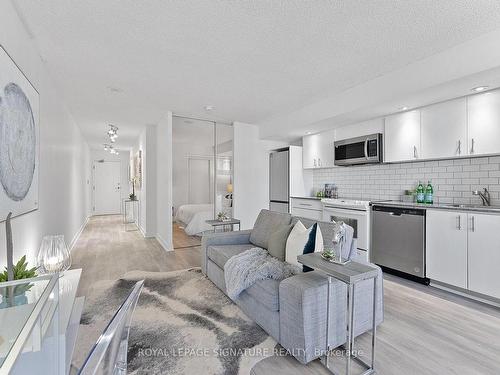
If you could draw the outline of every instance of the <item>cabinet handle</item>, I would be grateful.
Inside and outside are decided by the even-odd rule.
[[[475,232],[475,218],[473,215],[471,218],[471,232]]]
[[[461,230],[461,215],[458,215],[457,218],[457,229],[460,230]]]
[[[471,153],[472,155],[475,151],[474,149],[475,143],[475,141],[473,137],[471,140]]]
[[[318,158],[318,166],[321,166],[321,160],[322,159]]]
[[[461,155],[461,140],[459,140],[458,143],[458,154]]]
[[[312,206],[312,204],[300,203],[299,204],[299,205],[304,206]]]
[[[413,150],[414,158],[418,158],[417,151],[416,145],[415,147],[414,145]]]

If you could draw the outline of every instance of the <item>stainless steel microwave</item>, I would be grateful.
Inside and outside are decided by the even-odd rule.
[[[334,152],[335,158],[334,165],[344,166],[358,164],[377,163],[381,163],[383,160],[382,134],[378,133],[369,135],[337,141],[333,142],[335,148]]]

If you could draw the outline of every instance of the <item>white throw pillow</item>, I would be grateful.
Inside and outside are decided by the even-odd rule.
[[[323,251],[323,237],[319,225],[316,223],[307,229],[305,227],[299,219],[289,234],[286,244],[286,254],[285,258],[286,262],[302,267],[302,266],[297,260],[297,256],[306,253],[318,252]]]

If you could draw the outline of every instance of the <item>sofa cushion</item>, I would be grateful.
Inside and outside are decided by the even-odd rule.
[[[301,221],[297,221],[292,230],[287,240],[286,247],[286,262],[300,267],[302,266],[304,273],[313,270],[307,266],[303,266],[297,261],[297,256],[310,253],[323,251],[323,238],[317,222],[307,229],[302,223]]]
[[[239,245],[212,245],[207,248],[207,257],[213,262],[223,269],[225,264],[229,258],[233,256],[241,253],[256,246],[250,244],[243,244]]]
[[[325,247],[331,247],[332,242],[333,238],[333,224],[328,222],[318,221],[306,218],[294,216],[292,219],[291,223],[295,225],[299,219],[303,223],[306,228],[310,228],[313,224],[318,223],[319,228],[320,228],[323,239],[323,243]]]
[[[282,261],[286,260],[285,259],[285,252],[287,240],[291,230],[293,226],[291,225],[283,225],[278,227],[270,236],[268,243],[268,251],[270,255]]]
[[[257,281],[255,284],[248,288],[242,293],[246,293],[253,297],[255,300],[262,304],[267,308],[272,311],[279,311],[279,289],[280,281],[270,279]]]
[[[250,236],[250,242],[256,246],[261,248],[268,249],[268,243],[271,233],[281,226],[290,224],[291,220],[291,215],[286,213],[281,213],[267,210],[263,209],[259,214],[253,228],[252,232]]]

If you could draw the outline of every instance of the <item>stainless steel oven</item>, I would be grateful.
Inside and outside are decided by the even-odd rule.
[[[382,134],[378,133],[369,135],[337,141],[334,142],[335,152],[334,150],[335,158],[334,164],[341,166],[372,163],[379,163],[383,161],[382,150]]]

